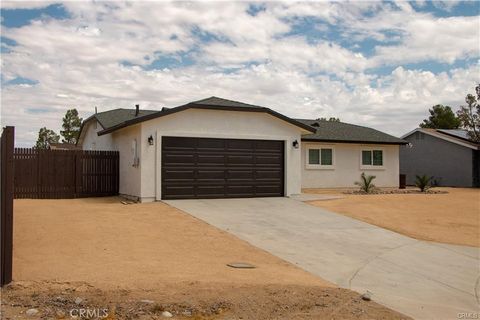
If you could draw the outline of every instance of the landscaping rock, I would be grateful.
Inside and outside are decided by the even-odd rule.
[[[139,301],[142,303],[148,304],[152,304],[155,302],[152,300],[144,299]]]
[[[361,295],[361,298],[366,301],[371,301],[371,299],[372,293],[368,291],[366,292],[365,293]]]
[[[66,317],[66,313],[65,312],[61,310],[57,310],[56,313],[57,320],[58,319],[64,319]]]
[[[32,309],[28,309],[26,312],[26,315],[30,317],[37,315],[40,312],[36,309],[34,308],[30,308]]]
[[[161,315],[163,316],[161,317],[169,318],[173,317],[172,313],[171,313],[167,311],[163,311]]]
[[[58,296],[54,298],[54,301],[59,303],[64,304],[68,301],[67,300],[65,297],[61,296]]]
[[[192,311],[188,310],[186,310],[182,312],[183,317],[184,316],[191,317],[192,315]]]

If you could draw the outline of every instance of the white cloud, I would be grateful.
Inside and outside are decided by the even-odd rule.
[[[5,82],[19,76],[36,80],[38,84],[31,86],[9,86],[2,88],[2,124],[17,125],[17,145],[32,145],[40,127],[47,126],[58,131],[62,115],[68,108],[76,107],[84,117],[89,116],[97,105],[99,111],[140,104],[142,108],[159,109],[164,106],[174,106],[213,95],[271,107],[292,117],[338,116],[344,121],[368,125],[399,135],[417,125],[426,115],[428,107],[438,103],[459,105],[468,91],[472,91],[480,71],[477,64],[437,74],[398,66],[389,75],[366,74],[367,69],[384,64],[393,65],[430,59],[449,63],[458,59],[479,57],[474,38],[480,33],[475,27],[475,17],[436,18],[429,14],[414,12],[409,4],[400,3],[401,8],[394,5],[375,2],[328,3],[324,2],[282,3],[267,3],[264,10],[252,16],[247,13],[248,3],[236,2],[187,3],[117,2],[66,2],[65,6],[72,18],[67,20],[41,19],[21,28],[2,28],[2,34],[16,41],[19,45],[11,48],[12,52],[2,55],[2,72]],[[350,50],[333,40],[309,42],[301,35],[283,36],[292,30],[293,25],[308,17],[314,17],[332,26],[345,37],[356,39],[372,38],[381,41],[388,41],[385,30],[389,30],[399,44],[378,46],[372,58]],[[188,52],[194,61],[194,65],[162,70],[142,69],[161,54],[171,54],[177,57]],[[138,65],[129,67],[122,64],[123,60]]]
[[[480,26],[478,17],[451,17],[434,19],[428,18],[419,18],[407,22],[404,29],[405,34],[402,43],[398,45],[388,46],[378,46],[376,49],[376,59],[377,63],[408,62],[418,62],[422,61],[433,60],[441,62],[452,63],[457,60],[462,59],[478,57],[480,44],[479,35],[479,28]]]

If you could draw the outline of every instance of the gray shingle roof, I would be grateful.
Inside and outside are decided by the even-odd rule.
[[[98,135],[103,135],[137,123],[183,111],[191,108],[234,111],[257,112],[264,112],[290,123],[307,131],[314,132],[315,129],[309,126],[283,115],[268,108],[215,97],[209,98],[188,103],[184,105],[173,108],[164,108],[160,111],[148,110],[141,110],[138,117],[134,116],[134,110],[128,109],[117,109],[100,113],[89,118],[85,122],[89,120],[93,117],[97,118],[101,124],[104,130],[98,132]]]
[[[237,107],[256,108],[263,108],[263,107],[255,105],[248,104],[236,101],[221,98],[213,96],[208,98],[196,101],[191,102],[191,104],[200,105],[218,106],[227,107]]]
[[[295,119],[298,121],[318,129],[316,133],[312,134],[303,135],[301,140],[308,141],[320,141],[333,142],[356,143],[363,143],[372,144],[376,143],[381,144],[406,144],[409,142],[393,136],[371,128],[351,124],[340,122],[322,120],[300,119]]]
[[[124,109],[120,108],[98,113],[92,117],[95,117],[104,129],[107,129],[125,122],[134,119],[138,118],[158,112],[158,110],[144,110],[140,109],[138,116],[135,116],[135,109]]]

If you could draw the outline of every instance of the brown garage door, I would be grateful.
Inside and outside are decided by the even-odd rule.
[[[284,141],[202,138],[180,137],[162,137],[162,199],[212,198],[259,197],[284,196]]]

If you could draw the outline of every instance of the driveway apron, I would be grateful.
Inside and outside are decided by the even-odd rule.
[[[229,232],[244,240],[341,287],[351,289],[360,293],[371,291],[373,300],[416,319],[458,319],[467,314],[480,316],[479,298],[480,294],[479,281],[480,269],[479,248],[442,244],[417,240],[385,229],[315,207],[297,200],[286,198],[253,198],[245,199],[171,200],[168,204],[186,212],[214,226]]]

